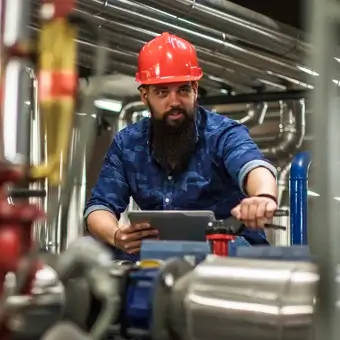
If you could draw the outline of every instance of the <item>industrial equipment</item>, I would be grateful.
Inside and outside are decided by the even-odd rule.
[[[76,39],[79,25],[85,22],[96,38],[101,36],[88,18],[74,12],[76,0],[41,0],[40,13],[41,24],[38,41],[31,40],[26,30],[33,1],[27,0],[1,0],[0,4],[1,30],[1,125],[2,133],[0,183],[0,340],[46,339],[97,340],[110,336],[156,340],[205,340],[209,339],[248,340],[304,340],[309,338],[314,313],[319,302],[327,314],[325,320],[318,318],[319,333],[326,332],[329,325],[330,340],[336,339],[336,316],[335,309],[336,291],[335,268],[338,263],[334,245],[330,240],[337,234],[322,230],[328,247],[319,258],[311,257],[305,248],[251,247],[236,236],[239,223],[226,227],[225,223],[217,222],[208,233],[215,255],[210,255],[208,243],[145,241],[142,247],[141,261],[137,263],[115,261],[105,246],[91,238],[83,238],[67,249],[56,225],[68,209],[68,184],[76,172],[78,163],[84,151],[84,146],[69,161],[71,133],[75,109],[79,103],[76,67],[77,52]],[[296,158],[291,171],[292,237],[293,243],[306,244],[306,206],[307,174],[310,161],[309,154],[303,154]],[[30,164],[30,116],[24,100],[28,86],[27,69],[36,60],[39,89],[38,103],[41,110],[42,140],[46,139],[46,158],[39,164]],[[40,209],[27,203],[27,198],[46,195],[48,200],[47,217],[48,231],[54,244],[46,246],[45,250],[54,250],[56,254],[41,252],[32,237],[32,224],[45,216]],[[114,8],[129,22],[141,18],[144,22],[148,17],[137,11],[141,8],[139,2],[123,1],[115,3],[96,1],[101,9]],[[293,82],[293,71],[289,65],[252,53],[245,46],[241,51],[243,55],[254,55],[264,67],[269,62],[278,69],[277,77]],[[289,102],[282,107],[289,125],[293,108],[304,113],[303,94],[297,93],[297,102]],[[301,118],[298,138],[293,130],[287,129],[284,142],[291,148],[292,140],[300,143],[304,134],[304,119]],[[288,37],[275,32],[270,43],[272,48],[282,53],[282,45],[276,41]],[[201,4],[195,9],[205,22],[213,12]],[[191,1],[177,1],[171,12],[180,14]],[[336,225],[329,198],[326,194],[325,208],[329,209],[328,224]],[[221,44],[219,40],[196,34],[195,39],[206,39],[213,48]],[[99,74],[103,68],[102,55],[97,54],[95,73]],[[324,95],[314,100],[320,112],[327,103]],[[277,156],[283,149],[279,147],[265,149],[267,155]],[[48,190],[32,189],[32,183],[39,184],[48,181]],[[239,33],[243,41],[250,43],[245,27]],[[90,141],[90,131],[82,131],[84,145]],[[315,0],[315,8],[319,8],[324,20],[329,17],[317,3],[322,1]],[[320,84],[329,85],[321,71]],[[327,71],[327,63],[320,59],[319,66]],[[216,59],[228,61],[219,50]],[[170,17],[164,12],[158,11],[157,17]],[[130,26],[121,23],[116,26],[132,30]],[[257,31],[257,45],[264,39]],[[128,5],[136,10],[129,17]],[[151,33],[145,30],[137,33],[144,36]],[[201,45],[199,52],[204,54],[208,51]],[[320,124],[320,130],[327,132],[326,125]],[[189,35],[189,30],[181,26],[180,30]],[[282,99],[278,93],[271,93],[277,99]],[[241,22],[234,21],[234,27],[241,26]],[[330,172],[331,178],[336,179],[335,172]],[[292,76],[288,78],[281,74],[285,72]],[[298,51],[307,47],[299,44]],[[150,8],[143,8],[150,15]],[[68,228],[63,219],[63,228]]]

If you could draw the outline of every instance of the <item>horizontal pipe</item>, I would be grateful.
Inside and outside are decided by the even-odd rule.
[[[93,0],[90,2],[79,1],[79,9],[90,11],[91,15],[97,11],[100,15],[98,18],[104,26],[109,26],[107,27],[114,32],[121,23],[125,23],[135,25],[137,21],[139,27],[135,27],[135,32],[133,33],[126,30],[121,31],[122,35],[140,36],[141,33],[147,33],[147,29],[151,28],[156,31],[155,36],[164,31],[168,31],[173,32],[190,41],[198,47],[206,48],[213,55],[217,54],[228,55],[236,59],[245,61],[249,64],[262,68],[264,73],[269,69],[277,74],[281,74],[285,76],[289,79],[294,79],[303,86],[307,74],[299,69],[297,65],[288,62],[277,57],[269,56],[263,51],[259,52],[227,41],[215,38],[211,35],[202,34],[193,27],[190,29],[177,24],[172,23],[165,13],[155,10],[150,9],[135,2],[125,0],[118,3],[108,3],[104,11],[101,0]],[[149,36],[146,40],[154,38]]]
[[[268,92],[248,94],[240,94],[232,96],[233,95],[224,95],[212,97],[208,97],[200,99],[199,103],[204,106],[216,105],[229,104],[252,103],[267,102],[293,100],[298,100],[304,98],[308,95],[308,91],[304,90],[290,90],[282,92]]]
[[[169,1],[149,0],[140,0],[139,2],[174,15],[177,17],[172,20],[182,26],[190,20],[196,24],[198,29],[204,32],[206,26],[219,31],[220,37],[232,41],[236,41],[265,50],[270,53],[279,56],[285,55],[285,58],[297,61],[300,61],[307,48],[299,39],[302,34],[296,29],[290,31],[291,36],[278,31],[277,27],[268,29],[254,22],[250,22],[250,18],[246,19],[239,16],[246,11],[251,12],[240,6],[236,9],[236,5],[228,1],[204,0],[199,1],[193,0],[173,0]]]

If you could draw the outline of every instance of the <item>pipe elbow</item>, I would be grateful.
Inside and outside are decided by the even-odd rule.
[[[290,179],[293,180],[303,179],[307,179],[308,177],[309,168],[311,163],[311,156],[309,152],[301,152],[296,155],[293,160],[291,166],[290,175]]]

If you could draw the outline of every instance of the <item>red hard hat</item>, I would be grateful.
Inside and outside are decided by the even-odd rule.
[[[197,81],[203,76],[202,69],[199,67],[198,60],[195,49],[192,44],[185,40],[169,33],[164,33],[145,44],[141,50],[138,57],[138,71],[136,74],[136,81],[144,85],[188,81]]]

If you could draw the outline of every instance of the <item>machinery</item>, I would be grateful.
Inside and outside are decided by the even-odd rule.
[[[324,309],[331,321],[336,296],[335,267],[324,252],[317,266],[309,255],[289,248],[250,248],[234,235],[219,231],[218,237],[208,237],[214,244],[213,251],[219,255],[209,254],[208,244],[181,243],[181,249],[164,256],[167,247],[175,249],[175,243],[144,242],[142,252],[144,256],[139,263],[115,262],[106,248],[92,239],[83,239],[59,254],[44,252],[33,242],[32,233],[33,223],[44,216],[40,208],[30,205],[28,198],[47,194],[49,199],[47,214],[48,230],[57,240],[59,236],[53,228],[67,203],[68,180],[75,174],[78,157],[73,158],[73,165],[69,167],[69,144],[74,109],[78,104],[78,78],[76,72],[76,46],[77,28],[85,19],[74,14],[75,0],[46,0],[41,2],[41,28],[37,41],[30,40],[25,29],[32,4],[29,0],[4,0],[0,2],[1,20],[1,121],[2,135],[0,180],[2,185],[0,193],[0,340],[45,339],[92,340],[103,339],[108,336],[136,339],[167,340],[247,339],[290,340],[303,340],[309,338],[315,312],[322,291],[328,304]],[[42,135],[47,145],[47,157],[40,165],[30,164],[28,148],[30,117],[22,101],[27,85],[24,74],[31,62],[36,62],[42,123]],[[306,170],[292,179],[301,184],[297,192],[306,191]],[[300,221],[294,220],[301,228],[300,243],[305,243],[306,215]],[[34,187],[43,181],[50,183],[48,193]],[[332,337],[324,338],[335,340],[335,323],[329,322]],[[305,209],[305,199],[300,208],[296,199],[295,219],[299,210]],[[225,246],[225,241],[239,245],[233,250]],[[308,168],[311,160],[307,156],[304,161],[304,169]],[[95,34],[97,29],[90,22],[86,22]],[[333,289],[327,299],[327,285]],[[319,321],[320,330],[322,325],[328,323]]]

